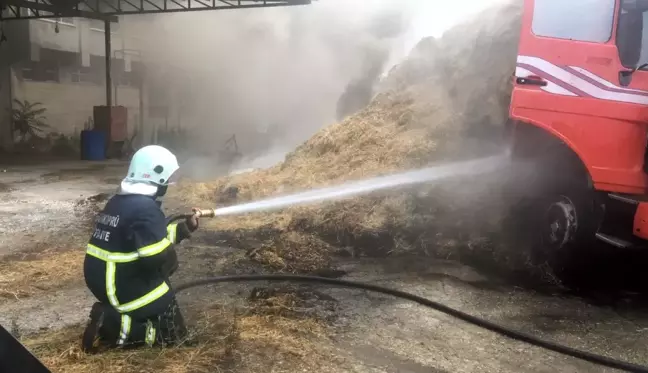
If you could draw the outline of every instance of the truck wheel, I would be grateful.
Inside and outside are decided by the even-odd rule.
[[[545,161],[540,165],[533,161],[534,167],[526,166],[527,172],[515,172],[514,182],[518,188],[523,187],[523,192],[515,194],[505,218],[504,230],[513,230],[505,233],[520,250],[527,250],[527,263],[534,272],[562,283],[571,282],[571,271],[581,263],[582,255],[588,255],[589,242],[594,241],[600,215],[596,203],[596,194],[589,185],[587,175],[576,167],[564,169],[565,163],[549,162]]]
[[[576,273],[578,266],[582,261],[584,255],[588,255],[587,251],[595,239],[597,215],[595,211],[596,206],[593,192],[587,188],[580,188],[571,183],[566,183],[548,191],[539,201],[536,206],[538,214],[538,236],[533,248],[532,255],[533,261],[541,265],[546,265],[561,282],[572,282],[572,273]]]
[[[544,220],[541,232],[541,243],[552,251],[556,251],[560,250],[573,242],[578,231],[578,219],[577,208],[575,204],[569,197],[562,195],[557,195],[555,200],[549,200],[543,218]]]

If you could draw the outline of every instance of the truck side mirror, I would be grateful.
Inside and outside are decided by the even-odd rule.
[[[635,11],[629,12],[622,12],[619,17],[617,32],[617,38],[616,42],[621,62],[624,67],[632,69],[636,67],[639,62],[641,55],[643,32],[643,12]]]
[[[621,6],[624,11],[633,12],[637,12],[641,13],[647,11],[648,11],[648,0],[623,0]]]

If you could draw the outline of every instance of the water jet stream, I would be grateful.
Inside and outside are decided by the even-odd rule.
[[[369,193],[380,190],[402,186],[435,181],[455,177],[481,174],[493,172],[501,168],[505,163],[506,156],[494,156],[480,159],[439,165],[392,175],[377,177],[371,179],[347,183],[337,186],[324,188],[242,204],[215,209],[215,216],[223,216],[274,210],[303,204],[336,200]]]

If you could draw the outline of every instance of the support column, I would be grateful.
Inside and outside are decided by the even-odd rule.
[[[111,24],[109,20],[104,20],[105,46],[105,58],[106,98],[106,105],[109,109],[109,112],[112,105],[112,94],[111,63],[111,57],[112,53],[111,42]],[[110,114],[109,117],[110,120]]]
[[[112,55],[111,38],[111,25],[110,21],[106,19],[104,23],[105,51],[105,77],[106,99],[107,114],[108,132],[106,135],[106,146],[105,151],[108,158],[113,157],[113,144],[111,136],[112,128],[112,82],[111,75],[112,71],[111,60]]]
[[[145,108],[144,99],[144,69],[143,65],[139,65],[141,66],[141,70],[139,78],[140,79],[139,84],[139,122],[138,124],[139,128],[138,132],[139,142],[139,146],[142,147],[149,144],[149,140],[144,130],[144,123],[145,121],[144,117],[145,113],[144,112]]]
[[[11,151],[13,148],[13,135],[12,114],[11,114],[13,95],[12,90],[13,78],[10,64],[6,57],[11,53],[7,44],[0,46],[0,151]]]

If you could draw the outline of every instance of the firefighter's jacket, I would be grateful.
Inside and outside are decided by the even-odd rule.
[[[177,258],[173,245],[189,237],[190,234],[185,222],[167,225],[165,216],[154,198],[149,196],[132,194],[128,195],[117,195],[111,198],[96,219],[94,231],[87,247],[84,266],[84,273],[87,286],[99,301],[112,305],[121,313],[128,313],[138,310],[171,292],[168,281],[169,271],[177,268]]]

